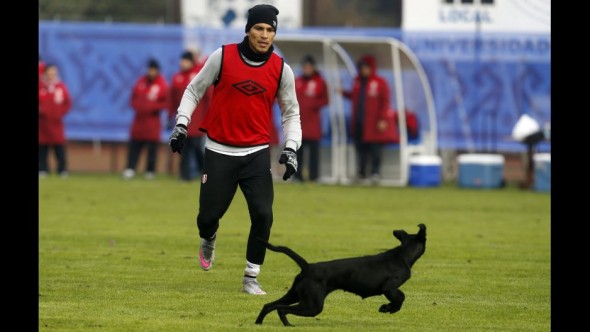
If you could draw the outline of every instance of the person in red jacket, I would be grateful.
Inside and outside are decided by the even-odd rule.
[[[352,100],[351,125],[350,131],[355,143],[358,163],[358,177],[360,181],[368,178],[366,163],[371,159],[371,179],[375,182],[380,179],[380,170],[384,145],[391,141],[391,134],[394,128],[388,124],[390,101],[390,91],[386,80],[382,77],[377,75],[377,66],[375,57],[368,55],[361,57],[357,63],[359,73],[354,80],[352,91],[344,91],[343,95]]]
[[[157,146],[160,141],[161,127],[160,113],[169,107],[168,95],[169,91],[168,85],[165,79],[160,73],[160,67],[158,62],[154,59],[149,59],[148,64],[147,73],[139,78],[133,88],[131,99],[131,105],[135,113],[134,119],[131,127],[127,166],[123,173],[123,179],[132,179],[135,175],[135,170],[139,157],[140,153],[144,146],[147,146],[148,152],[145,179],[153,179],[155,175],[155,171],[157,152]]]
[[[298,160],[298,165],[303,166],[303,155],[307,149],[309,155],[309,160],[308,164],[309,174],[309,180],[313,181],[317,181],[319,174],[319,142],[322,136],[321,123],[321,111],[324,106],[328,104],[327,85],[317,69],[315,59],[310,55],[306,55],[302,61],[302,74],[296,80],[296,92],[300,107],[300,113],[302,128],[302,152],[297,154]],[[295,178],[303,182],[303,171],[301,170],[295,174]]]
[[[57,170],[61,177],[67,177],[68,173],[67,170],[65,144],[65,133],[63,121],[63,117],[67,114],[71,107],[72,103],[67,87],[59,78],[59,74],[57,66],[53,64],[47,64],[44,68],[44,73],[40,79],[39,86],[39,155],[39,177],[45,177],[48,173],[48,160],[49,148],[53,148],[57,162]]]
[[[41,55],[39,55],[38,62],[38,68],[39,80],[41,80],[43,74],[45,69],[45,64],[43,60],[42,59]]]
[[[185,144],[182,150],[180,165],[180,178],[184,181],[190,181],[194,179],[191,170],[191,160],[196,161],[197,172],[200,176],[204,162],[203,138],[205,134],[198,129],[207,112],[213,92],[213,87],[210,87],[205,94],[194,111],[191,116],[191,122],[193,125],[188,128]],[[186,88],[195,75],[200,71],[204,64],[203,62],[196,63],[195,55],[191,51],[186,51],[182,53],[179,65],[180,70],[173,75],[171,82],[171,96],[170,100],[171,104],[168,114],[169,120],[173,127],[175,123],[175,117],[183,95]]]

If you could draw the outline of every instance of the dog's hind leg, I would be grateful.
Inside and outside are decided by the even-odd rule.
[[[390,303],[384,304],[380,307],[379,312],[386,313],[394,313],[400,310],[405,299],[405,294],[401,290],[397,289],[391,289],[383,292],[387,299],[390,300]]]
[[[301,302],[295,305],[291,306],[287,306],[281,305],[276,308],[277,312],[281,320],[285,326],[294,326],[287,320],[286,315],[291,314],[299,316],[308,317],[313,317],[317,315],[322,312],[323,308],[323,299],[320,305],[311,308],[304,305]]]
[[[282,297],[272,302],[265,304],[256,320],[255,324],[262,324],[264,319],[266,315],[276,309],[280,305],[289,305],[295,303],[299,301],[299,295],[296,290],[296,287],[300,280],[299,275],[295,280],[293,284],[286,294]]]
[[[317,282],[313,281],[303,281],[299,288],[299,303],[293,306],[279,305],[276,309],[279,317],[285,326],[294,326],[287,320],[286,315],[289,314],[306,317],[313,317],[322,312],[325,298],[327,294],[324,286]]]

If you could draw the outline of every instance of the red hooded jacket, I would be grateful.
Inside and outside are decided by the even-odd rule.
[[[295,86],[297,98],[300,108],[300,113],[302,129],[302,138],[305,140],[320,140],[322,135],[321,128],[321,119],[320,112],[323,107],[328,104],[327,86],[324,80],[320,74],[317,72],[312,76],[308,78],[302,75],[295,80]]]
[[[40,62],[39,60],[38,65],[39,78],[40,80],[44,72],[45,68],[45,63],[41,61]]]
[[[169,118],[174,119],[186,88],[193,78],[202,68],[204,64],[200,63],[194,66],[191,70],[184,71],[180,71],[173,75],[171,85],[171,91],[170,106],[168,112]],[[186,132],[188,137],[197,137],[205,135],[199,128],[209,108],[213,92],[213,84],[201,99],[191,116],[191,121]]]
[[[369,55],[365,55],[358,60],[364,61],[371,67],[372,71],[370,75],[367,79],[364,108],[365,112],[362,141],[369,143],[389,143],[393,141],[394,136],[393,115],[390,110],[390,91],[386,80],[375,73],[377,68],[375,58]],[[354,80],[352,91],[344,91],[343,95],[352,100],[351,128],[350,132],[353,137],[356,129],[356,123],[357,105],[359,97],[361,85],[360,73]],[[378,124],[382,119],[386,122],[387,126],[384,130],[380,130]]]
[[[39,144],[46,145],[60,145],[65,143],[65,132],[63,122],[63,118],[70,109],[72,104],[68,90],[64,82],[58,81],[50,83],[40,79],[39,86]]]
[[[135,116],[131,128],[131,140],[159,142],[162,128],[161,125],[160,112],[169,107],[169,96],[168,85],[164,77],[160,75],[150,82],[145,75],[138,79],[133,89],[131,99],[131,105],[135,112]]]

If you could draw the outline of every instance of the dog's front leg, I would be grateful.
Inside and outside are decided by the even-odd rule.
[[[401,290],[397,289],[389,289],[383,293],[388,300],[390,300],[390,303],[384,304],[380,307],[379,311],[383,313],[394,313],[400,310],[405,299],[405,294]]]

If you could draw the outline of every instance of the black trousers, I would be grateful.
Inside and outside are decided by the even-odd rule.
[[[48,166],[48,162],[49,150],[52,147],[54,151],[57,162],[57,169],[58,173],[62,172],[67,171],[66,157],[65,146],[61,144],[56,145],[39,145],[39,171],[49,172]]]
[[[356,142],[356,149],[358,161],[358,176],[365,179],[368,175],[366,171],[367,163],[370,157],[371,160],[371,175],[379,175],[381,166],[382,157],[384,144],[380,143],[376,143]]]
[[[318,180],[319,174],[319,141],[315,140],[302,140],[302,144],[297,154],[298,170],[295,174],[295,178],[303,181],[303,175],[304,155],[305,151],[308,151],[309,155],[308,167],[309,171],[309,180],[314,181]]]
[[[274,197],[274,192],[272,176],[270,169],[270,148],[266,148],[245,156],[230,156],[214,152],[208,149],[205,150],[205,160],[200,189],[199,212],[197,218],[197,223],[200,237],[208,239],[215,234],[219,226],[219,222],[227,210],[239,186],[247,202],[251,223],[247,246],[246,258],[250,262],[256,264],[263,264],[266,251],[265,246],[257,240],[257,236],[268,241],[270,235],[270,231],[273,221],[273,213],[272,208]]]
[[[128,155],[127,168],[135,170],[138,162],[141,151],[145,145],[147,148],[147,159],[146,172],[155,172],[156,161],[157,153],[157,142],[149,141],[144,141],[130,140],[128,147]]]
[[[194,177],[192,173],[191,164],[194,160],[196,163],[197,174],[199,175],[202,173],[204,158],[204,154],[202,146],[203,136],[197,137],[187,137],[183,144],[185,144],[182,150],[181,158],[180,163],[180,175],[181,179],[186,180],[192,180]]]

